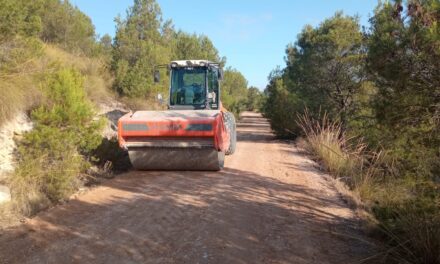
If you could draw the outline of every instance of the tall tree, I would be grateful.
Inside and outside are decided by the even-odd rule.
[[[407,9],[403,8],[402,1],[387,2],[379,5],[370,21],[371,25],[368,46],[368,67],[371,77],[378,89],[376,96],[372,100],[381,137],[379,143],[391,150],[393,155],[404,164],[404,167],[415,175],[434,175],[440,173],[440,123],[440,29],[439,25],[440,7],[438,1],[428,1],[413,0],[407,2]]]
[[[116,18],[117,30],[113,45],[114,48],[113,53],[112,68],[115,73],[115,89],[121,94],[133,97],[138,97],[147,96],[156,91],[164,90],[166,86],[164,81],[161,86],[154,84],[151,76],[154,69],[155,65],[168,63],[170,59],[170,52],[162,36],[162,16],[160,7],[155,0],[135,0],[133,6],[128,8],[126,19]]]
[[[224,79],[221,86],[221,98],[223,105],[231,111],[232,111],[236,114],[245,109],[246,105],[247,87],[248,83],[245,77],[237,70],[229,67],[225,70],[224,75]]]
[[[35,2],[31,1],[31,2],[20,0],[0,0],[0,41],[6,40],[16,36],[16,35],[29,36],[36,36],[41,32],[42,28],[41,18],[34,9],[39,9],[38,1]]]
[[[43,24],[43,28],[40,36],[44,41],[58,44],[63,48],[75,52],[81,52],[90,55],[94,52],[96,42],[95,35],[95,28],[90,18],[67,0],[62,1],[58,0],[35,0],[41,7],[38,13],[41,18]]]
[[[224,64],[225,62],[225,57],[221,58],[218,51],[212,42],[207,36],[194,34],[190,34],[180,31],[175,33],[174,44],[175,42],[173,59],[181,59],[179,60],[188,59],[205,59]]]
[[[365,78],[364,67],[364,51],[363,38],[357,17],[345,16],[340,11],[331,18],[327,19],[316,28],[306,25],[295,44],[288,46],[286,59],[287,65],[285,82],[290,91],[296,94],[314,114],[322,108],[335,118],[339,118],[345,126],[349,115],[353,112],[354,97],[361,88]]]
[[[296,124],[296,113],[302,111],[303,111],[304,103],[302,103],[296,94],[289,91],[285,84],[285,71],[278,67],[270,73],[268,78],[269,82],[264,92],[266,97],[263,107],[263,113],[269,120],[272,128],[278,137],[282,137],[285,138],[297,136],[299,129]]]
[[[256,87],[250,86],[252,87],[249,87],[247,92],[247,96],[246,109],[252,111],[259,110],[260,105],[262,101],[263,95],[261,91]]]

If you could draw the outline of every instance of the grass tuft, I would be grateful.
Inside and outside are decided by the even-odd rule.
[[[358,189],[369,181],[369,174],[363,173],[364,165],[365,161],[363,157],[365,153],[365,145],[359,142],[351,143],[354,139],[347,138],[342,129],[341,125],[337,122],[331,121],[325,113],[320,120],[316,120],[311,117],[307,111],[302,115],[298,117],[298,124],[304,132],[306,142],[305,146],[308,151],[314,154],[324,168],[326,170],[334,176],[343,180],[354,189]]]
[[[320,120],[313,119],[306,110],[304,114],[298,117],[298,124],[302,129],[306,139],[302,143],[306,150],[313,154],[326,170],[347,184],[350,188],[362,201],[362,205],[375,216],[374,220],[380,233],[381,237],[385,238],[389,247],[383,252],[381,257],[388,263],[440,264],[440,185],[429,181],[421,181],[416,179],[399,177],[394,165],[394,161],[389,158],[386,152],[377,152],[367,151],[366,147],[361,141],[349,138],[345,135],[341,126],[338,122],[331,121],[325,113]]]

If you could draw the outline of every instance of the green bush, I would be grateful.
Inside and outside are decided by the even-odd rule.
[[[38,5],[37,1],[11,0],[0,0],[0,41],[20,35],[25,36],[35,36],[39,34],[42,30],[42,26],[41,17],[37,14],[35,9]]]
[[[440,77],[439,20],[440,6],[438,1],[387,1],[378,5],[375,11],[375,15],[370,19],[371,26],[368,35],[367,68],[376,87],[377,91],[371,101],[376,123],[374,127],[379,136],[378,144],[388,149],[399,163],[400,177],[405,177],[409,176],[421,180],[436,180],[440,172],[440,124],[439,120],[440,106],[440,97],[434,95],[439,91]]]
[[[221,84],[221,95],[220,99],[224,107],[233,113],[236,117],[238,119],[240,112],[246,109],[247,91],[247,86],[248,84],[245,78],[238,70],[228,67],[224,72],[224,78]]]
[[[54,0],[38,0],[33,1],[23,0],[0,0],[0,42],[17,36],[28,37],[38,37],[45,42],[54,43],[71,52],[77,52],[89,55],[97,55],[101,53],[100,46],[95,39],[95,30],[93,25],[91,19],[68,1]]]
[[[263,95],[261,91],[258,88],[254,87],[249,87],[247,91],[246,110],[251,111],[259,111],[262,105],[263,99]]]
[[[266,89],[267,97],[262,108],[263,115],[269,119],[271,127],[277,136],[281,138],[293,138],[301,134],[301,130],[296,121],[296,117],[294,113],[301,113],[303,104],[298,98],[297,95],[291,93],[287,90],[280,72],[276,72],[271,73],[270,82]]]
[[[393,186],[385,191],[395,193],[385,197],[377,197],[373,207],[373,211],[375,215],[380,222],[380,227],[387,239],[390,249],[388,253],[397,263],[419,263],[423,264],[440,263],[440,195],[438,191],[439,186],[423,183],[417,183],[412,186],[405,185],[401,182],[393,182]],[[396,194],[397,187],[404,188],[407,193],[410,189],[410,195],[402,198],[402,194]],[[398,199],[393,198],[394,194],[398,196]]]
[[[155,66],[160,64],[169,63],[171,56],[171,52],[170,41],[165,39],[163,30],[165,25],[162,22],[162,15],[159,4],[154,0],[141,0],[134,2],[133,6],[127,10],[127,16],[124,20],[119,17],[116,20],[116,33],[113,44],[111,68],[115,75],[114,89],[121,95],[138,98],[146,98],[154,96],[156,92],[166,91],[167,87],[167,79],[163,77],[160,86],[153,82],[152,74]]]
[[[103,120],[96,120],[92,106],[87,99],[83,83],[83,78],[75,69],[63,69],[49,75],[43,83],[43,91],[46,95],[46,99],[41,107],[34,110],[31,115],[36,127],[33,130],[25,134],[23,139],[18,143],[19,164],[14,175],[11,180],[12,192],[19,209],[25,214],[36,212],[31,208],[36,208],[34,200],[40,201],[45,199],[54,202],[67,198],[81,183],[81,175],[89,166],[87,157],[101,142],[100,131],[103,125]],[[28,197],[28,193],[35,193],[36,198]]]
[[[100,129],[103,125],[103,120],[96,121],[94,111],[92,105],[87,98],[84,86],[84,79],[78,71],[71,69],[64,69],[52,75],[47,79],[45,87],[46,101],[44,105],[32,112],[32,117],[36,122],[36,128],[40,128],[48,127],[60,129],[82,153],[86,154],[97,147],[101,143]]]

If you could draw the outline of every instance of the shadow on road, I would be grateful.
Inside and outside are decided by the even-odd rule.
[[[360,255],[365,256],[364,245],[356,240],[351,241],[352,247],[335,249],[340,241],[329,238],[330,232],[353,233],[352,226],[344,219],[319,209],[326,206],[335,207],[334,203],[317,193],[299,186],[290,185],[243,171],[229,169],[219,174],[191,175],[171,172],[166,175],[157,172],[132,173],[103,185],[114,193],[108,200],[96,203],[75,200],[40,215],[36,225],[27,225],[7,231],[0,236],[0,259],[5,263],[44,263],[48,260],[52,263],[133,263],[137,262],[166,263],[192,263],[196,260],[212,259],[216,263],[264,263],[264,257],[276,263],[311,263],[310,251],[320,250],[337,260],[341,263]],[[302,240],[316,240],[320,248],[307,248],[311,243]],[[352,240],[341,236],[341,240]],[[294,211],[290,208],[303,208]],[[269,194],[276,193],[276,197]]]

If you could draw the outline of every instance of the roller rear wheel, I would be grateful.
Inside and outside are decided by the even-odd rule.
[[[230,112],[226,112],[224,115],[225,119],[225,123],[227,131],[230,136],[230,142],[229,147],[226,151],[225,155],[230,155],[234,153],[236,149],[237,136],[236,135],[236,123],[234,115]]]

